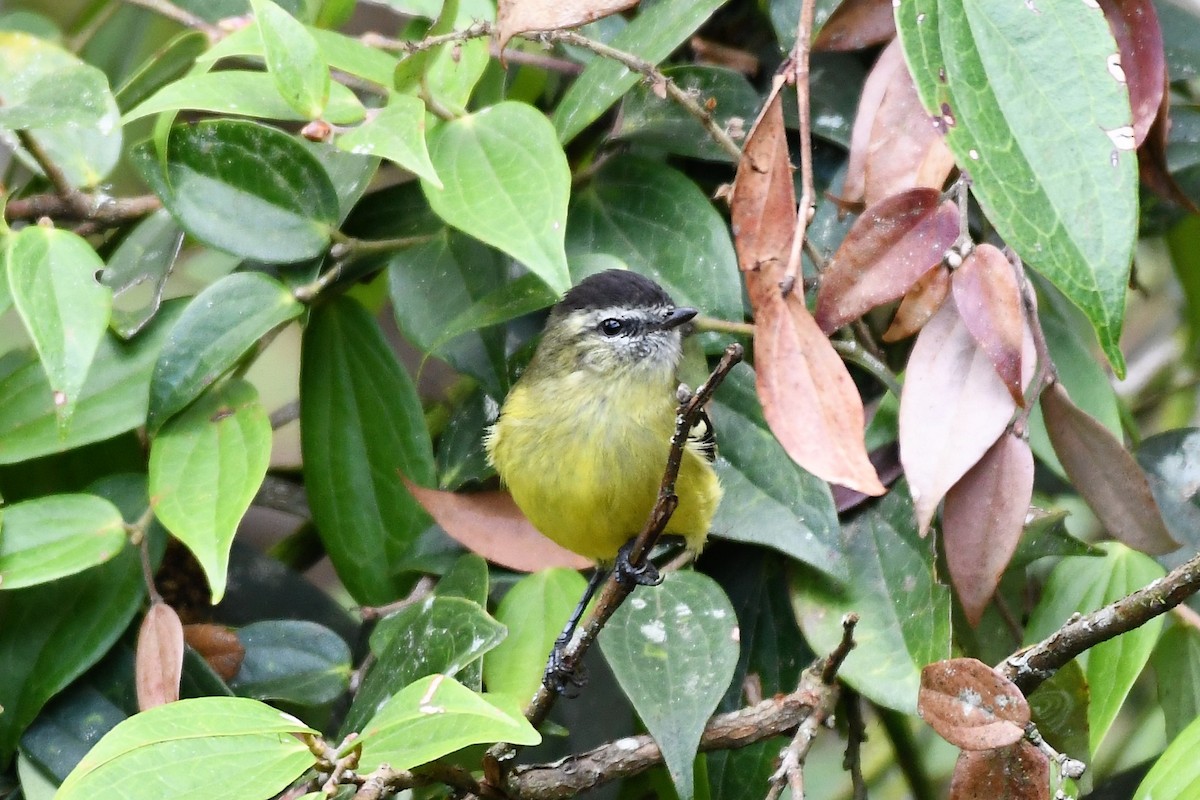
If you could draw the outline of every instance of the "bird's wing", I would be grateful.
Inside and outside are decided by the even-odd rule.
[[[715,429],[711,420],[706,411],[701,410],[698,420],[689,433],[688,440],[689,446],[701,454],[710,462],[714,462],[717,454],[717,447],[715,435]]]

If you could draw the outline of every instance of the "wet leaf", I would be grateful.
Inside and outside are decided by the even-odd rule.
[[[499,0],[497,9],[496,32],[499,47],[501,52],[514,35],[530,31],[558,30],[576,27],[632,7],[637,4],[638,0]]]
[[[184,235],[182,230],[166,210],[161,209],[137,224],[112,253],[100,278],[101,283],[113,290],[113,306],[109,327],[122,338],[128,340],[140,332],[158,311],[162,300],[163,288],[180,251]]]
[[[1121,74],[1128,86],[1132,110],[1136,145],[1141,147],[1158,115],[1164,99],[1168,76],[1162,33],[1154,3],[1149,0],[1098,0],[1118,45],[1119,62],[1109,67],[1114,76]]]
[[[770,275],[785,269],[797,223],[796,199],[782,109],[781,92],[775,92],[755,123],[746,141],[730,199],[732,228],[739,267],[744,273],[765,268]]]
[[[178,615],[173,608],[165,603],[159,601],[153,603],[143,620],[139,630],[135,660],[135,684],[139,712],[178,700],[184,653],[184,638],[182,626]]]
[[[951,743],[966,750],[986,750],[1013,744],[1023,739],[1025,726],[1030,720],[1030,709],[1018,687],[987,665],[973,658],[957,658],[930,664],[922,670],[918,706],[918,713],[938,734]]]
[[[592,566],[590,560],[565,549],[546,537],[534,528],[506,491],[463,493],[448,492],[420,487],[406,480],[405,485],[419,503],[451,537],[469,549],[495,563],[518,571],[527,572],[558,566],[580,569]]]
[[[1165,554],[1180,547],[1168,532],[1145,475],[1129,452],[1104,426],[1074,405],[1063,386],[1057,383],[1041,395],[1041,405],[1052,444],[1072,483],[1096,514],[1104,528],[1111,536],[1133,548],[1151,554]]]
[[[812,46],[814,51],[849,51],[863,49],[886,42],[896,35],[892,0],[846,0],[839,4],[822,26]]]
[[[946,251],[959,236],[959,214],[952,202],[939,203],[939,192],[931,189],[912,189],[889,198],[868,208],[855,222],[822,274],[814,316],[823,331],[829,333],[860,317],[872,308],[899,298],[940,262]]]
[[[951,290],[951,271],[944,266],[939,266],[927,273],[910,289],[901,302],[889,327],[881,337],[884,342],[893,343],[917,334],[939,309]]]
[[[973,249],[953,275],[952,282],[955,303],[969,332],[989,359],[1017,404],[1024,405],[1022,386],[1022,361],[1024,314],[1021,293],[1013,267],[1001,251],[992,245],[984,243]]]
[[[1005,429],[1016,406],[987,357],[972,338],[953,301],[947,301],[921,331],[910,355],[900,406],[900,455],[913,495],[921,532],[926,531],[944,494],[981,459]]]
[[[943,539],[950,576],[970,624],[977,625],[1020,541],[1032,494],[1034,471],[1033,457],[1027,441],[1007,432],[984,455],[946,494],[943,512]]]
[[[1039,749],[1023,741],[1017,744],[992,750],[962,751],[956,764],[950,788],[950,800],[1050,800],[1050,771],[1048,759]]]

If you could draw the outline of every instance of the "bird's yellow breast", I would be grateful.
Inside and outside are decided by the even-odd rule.
[[[587,381],[581,373],[573,372],[528,386],[520,382],[512,389],[486,442],[490,458],[518,506],[542,533],[570,550],[602,562],[611,562],[621,546],[642,529],[654,504],[665,467],[677,410],[671,386],[657,382],[615,377],[599,388],[594,375]],[[714,471],[704,456],[690,447],[686,449],[675,489],[680,503],[665,532],[684,536],[690,550],[702,547],[722,492]]]

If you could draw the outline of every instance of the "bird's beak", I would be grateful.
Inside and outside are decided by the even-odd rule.
[[[688,307],[677,307],[670,311],[662,323],[662,328],[667,330],[675,328],[688,322],[694,318],[699,313],[697,309]]]

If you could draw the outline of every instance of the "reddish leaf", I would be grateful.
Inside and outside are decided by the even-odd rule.
[[[890,343],[902,340],[918,333],[941,306],[951,290],[951,274],[949,269],[944,266],[939,266],[930,271],[915,284],[904,297],[889,327],[882,336],[883,341]]]
[[[188,645],[205,659],[208,664],[223,680],[228,681],[237,675],[245,655],[245,650],[235,632],[221,625],[205,623],[189,624],[184,627],[184,638]]]
[[[939,203],[939,193],[931,189],[913,189],[889,198],[869,208],[853,225],[822,274],[818,295],[815,316],[822,330],[829,333],[857,318],[873,308],[899,298],[941,261],[944,254],[957,238],[959,231],[959,215],[954,203]]]
[[[946,145],[941,132],[932,125],[919,97],[908,69],[904,67],[893,71],[882,102],[875,115],[867,147],[867,155],[864,167],[864,198],[868,208],[890,196],[908,189],[922,187],[940,190],[955,165],[954,156]]]
[[[405,481],[406,486],[413,496],[451,537],[472,551],[497,564],[517,571],[531,572],[550,567],[581,569],[593,566],[591,561],[560,546],[540,533],[528,520],[506,492],[495,491],[461,494],[425,488]]]
[[[173,608],[160,600],[152,604],[141,624],[138,636],[135,659],[135,685],[139,711],[143,711],[178,700],[184,650],[183,630],[179,617]]]
[[[1013,267],[999,249],[986,243],[975,248],[954,272],[952,280],[955,302],[969,331],[991,362],[1018,405],[1023,405],[1021,378],[1024,317],[1020,290]]]
[[[955,658],[929,664],[922,670],[918,700],[918,714],[945,740],[966,750],[982,750],[1005,746],[1020,741],[1030,718],[1030,708],[1019,688],[1012,682],[982,662],[972,658]]]
[[[979,461],[1004,430],[1017,407],[986,356],[973,340],[951,297],[920,331],[910,355],[900,402],[899,431],[900,453],[913,498],[920,530],[925,533],[943,496],[969,469]]]
[[[1164,98],[1167,76],[1167,70],[1162,33],[1152,0],[1098,0],[1118,45],[1120,62],[1108,65],[1110,73],[1127,83],[1132,107],[1136,146],[1140,146],[1147,137]]]
[[[1175,180],[1169,169],[1167,161],[1167,152],[1170,124],[1169,115],[1170,101],[1169,94],[1164,92],[1162,104],[1143,146],[1138,149],[1139,171],[1142,182],[1161,197],[1177,204],[1190,212],[1200,214],[1200,208],[1182,189]]]
[[[1154,556],[1174,551],[1180,546],[1167,531],[1145,475],[1132,456],[1107,428],[1074,404],[1061,384],[1057,383],[1041,395],[1041,404],[1048,434],[1055,451],[1073,485],[1095,513],[1100,522],[1111,536],[1132,548]]]
[[[1050,771],[1048,757],[1027,741],[1022,741],[1014,745],[990,750],[961,752],[955,767],[950,789],[950,800],[1050,800]]]
[[[835,10],[822,27],[811,49],[817,51],[852,51],[874,46],[889,41],[896,33],[892,0],[845,0]]]
[[[1034,471],[1033,458],[1029,443],[1009,432],[1002,436],[987,452],[946,494],[943,510],[943,540],[950,576],[971,626],[978,626],[984,609],[994,593],[1020,539],[1032,494]]]
[[[851,135],[850,151],[846,174],[843,184],[841,202],[848,204],[862,203],[865,195],[866,166],[875,117],[897,70],[907,70],[898,41],[894,41],[882,51],[868,75],[862,90]]]
[[[873,496],[886,492],[867,456],[864,443],[864,413],[860,396],[844,364],[813,319],[797,292],[783,296],[772,279],[761,273],[751,273],[747,280],[755,316],[755,338],[757,390],[769,427],[786,451],[802,468],[823,479]]]
[[[522,32],[554,30],[576,27],[634,6],[639,0],[499,0],[497,8],[497,37],[501,52],[512,37]]]
[[[783,116],[781,94],[776,90],[759,117],[747,138],[731,195],[731,220],[739,266],[745,273],[768,267],[769,272],[783,271],[796,227],[797,207]]]
[[[879,479],[885,486],[889,486],[903,475],[903,469],[899,462],[899,452],[897,443],[893,441],[868,453],[869,460]],[[869,500],[872,496],[833,483],[831,492],[837,512],[841,514],[856,507]]]

